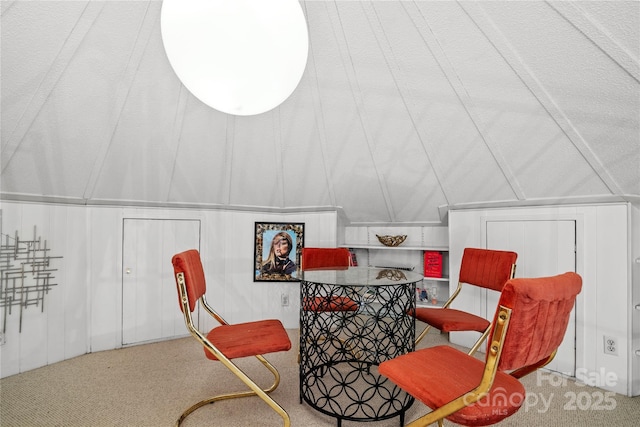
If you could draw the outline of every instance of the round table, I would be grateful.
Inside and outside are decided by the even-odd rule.
[[[347,269],[304,271],[301,281],[300,330],[300,399],[318,411],[337,418],[338,427],[343,420],[362,421],[376,421],[399,416],[401,427],[404,423],[405,412],[415,400],[386,378],[378,374],[377,366],[382,362],[415,349],[415,319],[406,313],[415,308],[415,289],[424,277],[416,272],[387,268],[351,267]],[[319,309],[332,306],[332,310]]]

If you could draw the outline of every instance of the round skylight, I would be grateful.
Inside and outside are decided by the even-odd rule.
[[[162,38],[169,61],[175,72],[186,88],[201,101],[217,110],[234,115],[255,115],[271,110],[286,100],[296,88],[305,69],[308,52],[308,35],[305,17],[297,0],[164,0],[161,12],[161,28]]]

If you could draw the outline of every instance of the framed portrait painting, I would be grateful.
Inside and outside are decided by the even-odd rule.
[[[304,223],[287,223],[255,222],[255,229],[254,276],[254,281],[298,281],[301,274],[301,254],[304,243]]]

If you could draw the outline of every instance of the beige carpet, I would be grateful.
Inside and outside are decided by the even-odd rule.
[[[197,401],[224,391],[243,389],[244,385],[218,363],[207,360],[197,342],[192,337],[90,354],[0,380],[0,423],[1,427],[26,426],[172,426],[183,410]],[[535,373],[524,379],[528,394],[526,406],[501,424],[505,426],[635,426],[640,424],[640,399],[614,395],[606,399],[604,390],[577,385],[572,381],[546,375],[541,382]],[[256,427],[282,425],[281,419],[258,398],[253,397],[217,403],[200,409],[190,416],[183,425],[188,426]],[[323,427],[336,426],[336,421],[298,402],[297,330],[289,330],[293,346],[289,352],[270,355],[269,360],[279,369],[282,379],[281,386],[272,395],[289,413],[294,427]],[[395,419],[371,423],[343,422],[343,426],[398,427],[399,421]],[[408,421],[429,410],[417,401],[406,416]],[[443,342],[446,336],[435,333],[429,335],[422,345],[428,346]],[[254,360],[240,360],[250,376],[254,370]],[[268,384],[268,376],[261,375],[263,386]]]

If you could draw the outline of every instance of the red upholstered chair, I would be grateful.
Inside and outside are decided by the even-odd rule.
[[[488,320],[475,314],[452,308],[451,304],[461,291],[464,284],[494,290],[500,292],[507,281],[514,276],[517,256],[516,252],[469,248],[465,248],[461,263],[458,285],[454,292],[441,308],[417,307],[414,315],[417,320],[427,323],[427,327],[419,334],[416,340],[416,345],[426,336],[431,326],[443,332],[462,331],[475,331],[482,334],[470,350],[469,354],[473,354],[487,337],[491,326]]]
[[[302,271],[332,269],[330,270],[347,269],[351,264],[351,258],[349,250],[345,248],[318,248],[306,247],[302,249],[301,267]],[[358,310],[358,303],[353,299],[347,296],[320,296],[320,295],[311,300],[307,300],[303,301],[303,309],[308,311],[329,312],[352,312]]]
[[[495,424],[517,412],[525,400],[525,388],[518,379],[544,366],[552,360],[564,337],[575,300],[582,287],[581,277],[575,273],[569,272],[557,276],[542,278],[512,279],[504,286],[494,319],[490,343],[484,362],[450,346],[436,346],[415,351],[384,362],[379,367],[379,372],[434,411],[411,422],[407,427],[426,426],[436,422],[441,425],[444,418],[454,423],[469,426],[479,426]]]
[[[321,248],[307,247],[302,249],[302,270],[325,269],[347,269],[351,264],[351,258],[349,250],[346,248]]]
[[[206,290],[205,276],[198,250],[189,250],[175,255],[172,259],[179,296],[179,303],[183,313],[188,330],[203,346],[207,358],[219,361],[248,386],[250,390],[220,395],[203,400],[193,405],[184,412],[176,422],[176,426],[180,425],[188,415],[202,406],[221,400],[241,397],[258,396],[282,417],[285,427],[290,426],[290,418],[286,411],[270,397],[269,393],[276,389],[280,381],[279,372],[261,355],[270,353],[290,350],[291,343],[287,333],[279,320],[263,320],[238,324],[228,324],[208,303],[205,296]],[[270,387],[262,389],[238,367],[231,359],[255,356],[274,376],[274,382]],[[194,323],[192,313],[198,304],[221,324],[207,333],[200,331]]]
[[[340,338],[334,335],[335,329],[340,329],[351,316],[356,315],[359,308],[359,304],[355,299],[348,295],[321,295],[320,291],[315,297],[311,298],[305,297],[301,304],[304,311],[316,313],[320,316],[326,316],[327,328],[326,332],[329,333],[322,339],[330,339],[344,344]],[[302,271],[318,270],[343,270],[348,269],[351,265],[351,255],[348,249],[344,248],[324,248],[304,247],[301,253],[301,267]],[[333,320],[335,314],[340,316],[337,323],[333,324]],[[353,352],[353,349],[345,347],[348,351]]]

